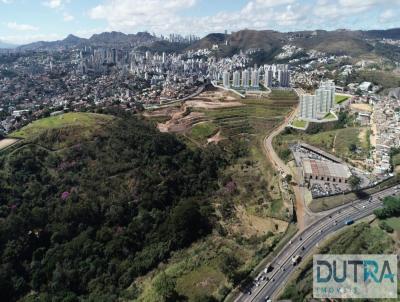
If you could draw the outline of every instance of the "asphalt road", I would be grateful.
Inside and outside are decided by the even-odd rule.
[[[256,282],[249,288],[245,292],[240,294],[235,301],[239,302],[244,301],[267,301],[266,297],[272,297],[272,300],[287,282],[291,275],[298,268],[292,264],[292,257],[298,255],[303,259],[312,253],[312,250],[319,244],[329,235],[345,227],[347,221],[351,220],[356,221],[372,214],[374,210],[382,206],[382,201],[378,198],[396,194],[396,189],[393,187],[371,195],[372,200],[359,200],[355,201],[350,204],[343,206],[321,218],[296,235],[280,252],[271,263],[273,270],[267,274],[262,274],[266,277],[265,281]]]

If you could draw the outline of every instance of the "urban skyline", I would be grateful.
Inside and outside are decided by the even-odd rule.
[[[400,10],[400,0],[274,0],[103,0],[0,0],[0,150],[0,278],[1,302],[48,301],[229,302],[292,302],[365,298],[369,301],[390,298],[399,301],[396,258],[400,245],[400,25],[394,22]],[[319,282],[319,258],[333,266],[349,257],[338,269],[340,276],[350,261],[358,262],[358,255],[390,260],[390,271],[383,266],[390,289],[382,282],[359,280],[353,286],[339,281],[334,289],[330,283]],[[365,272],[355,265],[354,276]]]
[[[204,35],[213,32],[235,31],[246,28],[253,29],[271,29],[281,31],[303,30],[310,29],[324,29],[331,30],[339,28],[360,29],[390,28],[396,26],[396,18],[400,11],[400,0],[372,0],[361,3],[355,0],[338,0],[334,1],[318,0],[286,0],[282,1],[248,0],[231,1],[221,0],[216,3],[206,0],[174,0],[162,1],[158,0],[146,1],[146,5],[139,1],[117,0],[113,1],[103,0],[78,1],[74,0],[36,0],[27,2],[22,0],[0,0],[0,41],[15,44],[22,44],[42,40],[46,41],[64,39],[69,33],[83,37],[88,37],[96,33],[113,30],[128,33],[134,33],[138,31],[148,31],[157,35],[173,33]]]

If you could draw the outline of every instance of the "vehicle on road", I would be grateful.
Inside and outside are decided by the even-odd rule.
[[[292,261],[294,267],[295,266],[301,261],[301,257],[300,255],[296,255],[292,257]]]
[[[354,222],[354,220],[348,220],[344,223],[347,225],[352,225]]]
[[[274,267],[270,264],[269,264],[265,267],[264,272],[266,274],[270,272],[273,271]]]

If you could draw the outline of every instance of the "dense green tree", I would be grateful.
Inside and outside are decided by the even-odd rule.
[[[174,300],[177,296],[177,293],[175,289],[176,283],[176,282],[173,278],[169,276],[164,272],[163,272],[158,275],[154,281],[153,285],[155,290],[159,296],[164,300],[162,301],[176,301]]]
[[[78,128],[50,129],[21,143],[15,152],[0,154],[0,204],[0,289],[2,298],[9,302],[27,298],[32,290],[36,292],[36,301],[114,301],[121,297],[135,297],[138,292],[128,290],[135,278],[146,273],[170,256],[172,251],[188,246],[195,240],[209,233],[213,224],[213,211],[207,200],[216,188],[219,171],[230,160],[246,151],[245,145],[239,142],[233,150],[225,150],[216,145],[197,150],[189,149],[172,135],[160,133],[153,125],[144,121],[121,113],[119,117],[96,133],[94,137],[87,138],[81,135]],[[68,140],[71,144],[59,151],[53,151]],[[169,281],[164,281],[164,289],[173,288]],[[163,295],[167,298],[171,296],[166,289]]]
[[[351,144],[350,144],[348,148],[350,152],[354,153],[357,149],[357,145],[353,143]]]
[[[399,197],[389,196],[384,199],[384,206],[382,209],[378,209],[374,211],[375,215],[380,219],[384,219],[392,217],[396,217],[400,216],[400,199]]]
[[[361,183],[361,179],[357,176],[353,175],[349,177],[348,182],[352,190],[357,190],[359,187]]]

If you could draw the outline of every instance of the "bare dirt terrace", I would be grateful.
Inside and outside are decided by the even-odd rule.
[[[190,109],[203,109],[208,110],[230,108],[244,106],[244,104],[240,102],[229,92],[213,89],[202,92],[199,96],[198,96],[186,101],[179,107],[166,107],[146,112],[144,115],[149,118],[169,117],[170,119],[165,122],[161,122],[157,124],[158,129],[162,132],[184,133],[192,128],[193,125],[205,121],[206,117],[203,112],[193,111]],[[217,136],[215,140],[219,140]]]
[[[235,107],[243,106],[243,104],[238,101],[229,101],[225,102],[217,101],[210,101],[198,100],[194,99],[186,102],[186,105],[190,107],[196,108],[209,109],[217,109]]]
[[[7,138],[5,139],[0,140],[0,150],[4,149],[12,145],[18,141],[18,139]]]
[[[370,106],[372,105],[360,103],[355,103],[357,104],[352,104],[351,103],[350,108],[356,111],[372,112],[373,110],[374,109]]]
[[[146,112],[144,115],[157,125],[161,131],[176,132],[179,138],[191,148],[202,147],[223,140],[222,146],[229,147],[235,145],[246,150],[237,160],[222,171],[220,190],[209,201],[215,209],[215,215],[222,232],[215,232],[184,250],[175,253],[168,262],[135,284],[143,291],[137,301],[161,301],[154,289],[154,284],[163,273],[175,279],[177,292],[188,297],[190,301],[195,301],[197,296],[212,296],[222,301],[226,294],[226,289],[235,286],[230,279],[231,272],[248,272],[254,269],[255,264],[273,250],[284,236],[290,237],[295,232],[295,225],[290,223],[293,213],[290,192],[282,193],[280,174],[276,172],[264,153],[263,140],[268,133],[283,121],[297,103],[297,99],[293,94],[282,96],[278,93],[272,96],[257,98],[247,97],[243,100],[234,94],[220,89],[212,88],[181,104],[175,104],[169,108],[160,108]],[[221,268],[221,263],[232,256],[241,260],[237,269],[226,274]]]

